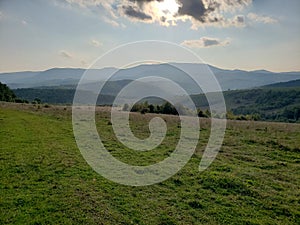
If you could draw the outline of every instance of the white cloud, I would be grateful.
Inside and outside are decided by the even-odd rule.
[[[59,50],[59,55],[63,57],[71,59],[72,57],[73,59],[73,55],[67,51],[65,50],[61,50],[60,52]]]
[[[90,44],[96,47],[98,47],[102,46],[102,43],[94,39],[90,41]]]
[[[268,24],[273,24],[278,22],[279,21],[271,17],[267,16],[261,16],[254,13],[249,13],[247,16],[247,18],[254,22]]]
[[[216,38],[203,37],[197,40],[185,40],[180,44],[191,48],[206,48],[220,46],[225,46],[229,44],[230,42],[229,40],[221,41],[220,40]]]

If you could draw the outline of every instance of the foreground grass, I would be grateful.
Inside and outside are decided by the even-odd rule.
[[[201,137],[195,154],[190,161],[177,175],[162,183],[145,187],[129,187],[116,184],[105,179],[92,170],[83,159],[77,147],[73,136],[70,109],[62,107],[38,108],[34,106],[23,106],[11,104],[0,104],[0,174],[1,178],[0,189],[0,224],[7,224],[299,224],[300,218],[300,124],[244,122],[229,121],[224,144],[216,160],[205,172],[199,173],[198,166],[209,135],[209,120],[201,120]],[[124,148],[114,137],[110,123],[109,114],[106,110],[100,110],[97,114],[97,127],[105,145],[114,156],[125,162],[137,165],[148,165],[161,160],[169,155],[176,143],[180,130],[177,117],[164,116],[169,128],[166,138],[160,147],[152,151],[139,153]],[[142,138],[148,135],[147,122],[153,115],[131,114],[131,125],[136,135]]]

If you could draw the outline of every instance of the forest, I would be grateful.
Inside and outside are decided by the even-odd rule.
[[[267,86],[263,88],[243,90],[224,91],[224,95],[227,109],[227,113],[226,117],[229,119],[246,120],[276,121],[285,122],[300,122],[300,87],[269,87]],[[72,105],[75,89],[70,89],[49,88],[45,89],[39,88],[16,89],[12,90],[5,84],[0,83],[0,101],[23,103],[51,104]],[[162,100],[146,99],[137,104],[130,106],[126,103],[123,107],[123,110],[128,111],[130,108],[132,112],[150,113],[169,114],[175,115],[182,114],[188,114],[188,109],[186,109],[179,104],[175,107],[169,103]],[[213,112],[210,112],[207,100],[205,94],[191,95],[191,97],[198,109],[198,117],[210,117]],[[97,105],[112,105],[112,104],[116,96],[108,95],[102,95],[98,98]],[[83,94],[89,94],[87,92]]]

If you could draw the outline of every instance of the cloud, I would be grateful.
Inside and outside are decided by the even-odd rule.
[[[90,41],[90,44],[96,47],[98,47],[102,46],[102,43],[94,39]]]
[[[209,13],[214,11],[216,9],[217,5],[213,5],[211,4],[206,7],[203,1],[188,0],[186,1],[180,0],[181,4],[181,6],[179,9],[178,14],[181,15],[186,16],[190,16],[196,20],[197,20],[203,23],[207,22],[207,20]]]
[[[84,8],[89,8],[94,7],[94,11],[99,11],[99,13],[105,13],[105,22],[109,22],[114,26],[118,26],[119,24],[117,20],[123,17],[135,22],[152,23],[157,23],[163,26],[175,26],[180,21],[191,21],[193,29],[197,29],[202,26],[219,26],[223,27],[230,26],[241,26],[243,17],[236,17],[236,12],[244,10],[247,6],[251,5],[253,0],[105,0],[63,0],[72,5],[77,5]]]
[[[180,19],[181,17],[190,19],[192,22],[192,28],[195,29],[202,26],[219,26],[221,27],[236,26],[240,27],[244,22],[241,16],[234,15],[237,11],[241,11],[248,6],[252,4],[252,0],[191,0],[179,0],[181,4],[181,7],[178,12]]]
[[[183,45],[187,47],[194,48],[206,48],[220,46],[225,46],[229,44],[230,43],[229,40],[221,41],[220,40],[216,38],[203,37],[197,40],[186,40],[181,43],[181,45]]]
[[[134,7],[129,5],[130,6],[122,6],[122,7],[124,14],[135,19],[144,21],[147,20],[152,20],[152,17],[141,11],[138,7]]]
[[[72,54],[71,54],[68,52],[64,50],[60,50],[62,51],[59,51],[59,55],[63,57],[71,59],[72,58],[73,58]]]
[[[247,18],[251,20],[252,21],[259,23],[269,24],[273,24],[278,22],[279,21],[271,17],[267,16],[261,16],[254,13],[249,13],[247,16]]]
[[[231,20],[231,24],[237,27],[242,27],[246,26],[246,22],[245,17],[244,15],[237,15]]]

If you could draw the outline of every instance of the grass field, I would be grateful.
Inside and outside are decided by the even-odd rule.
[[[53,106],[49,107],[0,103],[0,174],[1,178],[0,189],[0,224],[162,224],[282,224],[300,224],[300,124],[273,123],[242,121],[228,121],[224,144],[215,161],[206,171],[199,173],[198,166],[209,135],[209,119],[201,119],[201,135],[196,152],[188,164],[176,175],[160,184],[143,187],[132,187],[120,185],[105,179],[90,168],[81,155],[76,145],[72,129],[70,108]],[[175,146],[180,130],[178,118],[174,116],[163,116],[169,125],[167,135],[161,146],[150,152],[134,152],[129,149],[124,149],[113,134],[107,107],[98,110],[96,114],[98,129],[104,144],[115,157],[125,162],[135,165],[148,165],[161,160],[168,156]],[[131,114],[131,127],[136,135],[143,138],[148,136],[147,122],[153,115]]]

